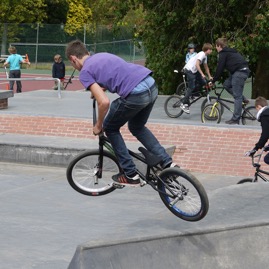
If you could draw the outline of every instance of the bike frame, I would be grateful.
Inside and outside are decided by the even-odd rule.
[[[269,171],[265,171],[265,170],[259,168],[261,167],[260,160],[263,154],[264,150],[264,148],[261,153],[254,156],[252,156],[252,164],[254,168],[255,166],[256,170],[254,176],[254,180],[253,180],[254,182],[258,181],[258,178],[261,178],[263,181],[268,182],[269,182],[269,179],[264,176],[265,175],[269,176]],[[257,162],[254,162],[255,158],[259,158],[257,160]]]
[[[150,166],[147,162],[145,157],[138,154],[129,149],[128,150],[129,154],[134,158],[138,160],[146,165],[146,173],[144,174],[140,171],[137,169],[138,174],[139,174],[143,181],[144,181],[148,184],[156,191],[160,193],[162,193],[172,198],[176,195],[174,192],[157,174],[158,171],[162,171],[163,169],[159,166],[157,165],[160,163],[156,163],[156,165]],[[105,136],[103,132],[99,134],[99,150],[100,154],[99,159],[99,169],[97,173],[97,178],[102,178],[102,172],[104,151],[104,147],[111,153],[116,157],[116,156],[108,138]],[[152,179],[161,181],[171,193],[171,194],[168,193],[163,191],[156,187],[156,185],[152,182],[151,177],[152,175],[153,177]],[[93,124],[95,125],[97,119],[96,114],[96,99],[93,99]]]

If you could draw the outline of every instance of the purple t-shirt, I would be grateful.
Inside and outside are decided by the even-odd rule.
[[[152,71],[141,65],[126,62],[121,58],[115,55],[108,53],[98,53],[93,55],[86,59],[80,72],[79,77],[80,81],[86,89],[94,83],[97,83],[101,86],[105,88],[112,93],[116,93],[120,96],[124,98],[145,78],[152,73]]]

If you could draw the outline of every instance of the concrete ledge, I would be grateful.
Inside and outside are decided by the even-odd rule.
[[[0,137],[0,161],[5,162],[12,162],[50,166],[57,166],[66,167],[73,158],[82,151],[98,148],[98,140],[55,137],[30,136],[9,134],[2,134]],[[142,145],[139,143],[128,143],[130,149],[137,152],[138,147]],[[166,150],[171,157],[175,150],[175,146],[165,146]],[[141,162],[136,161],[136,165],[142,170]]]
[[[9,90],[0,90],[0,99],[4,99],[9,98],[14,96],[14,95],[13,91]]]

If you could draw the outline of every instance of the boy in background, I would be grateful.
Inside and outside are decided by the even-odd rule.
[[[193,43],[189,43],[191,44],[188,44],[188,51],[185,58],[185,65],[193,56],[197,55],[197,52],[195,52],[195,45]]]
[[[57,78],[61,80],[60,86],[62,91],[64,89],[64,85],[63,85],[65,74],[65,65],[62,59],[61,55],[57,54],[54,57],[54,62],[52,68],[52,76],[53,78]],[[54,90],[57,90],[58,88],[58,83],[59,82],[55,81]]]
[[[267,100],[263,97],[257,97],[255,101],[255,106],[258,112],[257,115],[257,120],[261,123],[262,131],[259,141],[256,143],[254,148],[246,153],[247,156],[251,156],[255,154],[257,150],[263,148],[264,146],[267,142],[269,138],[269,109]],[[267,153],[264,158],[264,162],[269,165],[269,153]]]

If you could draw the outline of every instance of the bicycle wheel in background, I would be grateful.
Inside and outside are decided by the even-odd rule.
[[[241,180],[236,184],[250,183],[254,183],[258,181],[253,181],[253,179],[251,178],[246,178]]]
[[[185,96],[187,89],[187,82],[185,86],[185,84],[183,81],[182,83],[178,85],[176,90],[176,94],[183,97],[184,96]]]
[[[120,168],[118,163],[116,157],[110,153],[106,151],[103,152],[103,160],[102,177],[97,179],[97,174],[99,171],[100,155],[99,150],[94,150],[90,151],[86,151],[80,154],[73,159],[70,163],[67,169],[66,173],[67,179],[72,188],[81,193],[85,195],[93,196],[97,196],[107,194],[116,189],[113,184],[112,175],[118,174],[120,172]]]
[[[189,173],[178,168],[169,168],[162,171],[159,176],[162,180],[158,180],[158,188],[162,192],[159,192],[160,197],[165,205],[173,214],[182,219],[186,221],[198,221],[205,217],[208,211],[209,207],[209,203],[207,193],[202,185],[194,176]]]
[[[180,101],[181,99],[179,95],[172,95],[167,98],[164,104],[164,109],[167,115],[172,118],[176,118],[182,115],[183,111],[180,107],[181,102]]]
[[[252,106],[248,107],[243,111],[242,116],[242,124],[244,125],[259,126],[260,124],[257,120],[256,115],[257,117],[257,111],[255,107],[256,106]]]
[[[203,110],[206,105],[215,103],[217,101],[217,97],[211,96],[209,96],[209,101],[206,97],[203,101],[201,105],[201,113]],[[220,103],[219,103],[216,105],[220,111],[221,115],[223,115],[224,109],[223,105]]]
[[[221,115],[220,111],[218,107],[213,105],[214,104],[210,104],[205,106],[201,114],[201,121],[204,123],[220,123],[221,119]]]

